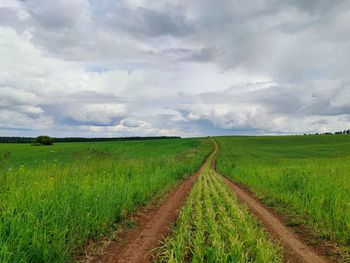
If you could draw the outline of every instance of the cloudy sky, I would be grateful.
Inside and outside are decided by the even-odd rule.
[[[129,0],[55,0],[0,0],[0,135],[27,136],[46,134],[57,136],[128,136],[167,135],[192,136],[238,134],[288,134],[343,130],[350,128],[350,0],[288,0],[284,1],[272,0],[245,1],[241,0],[183,0],[161,1]]]

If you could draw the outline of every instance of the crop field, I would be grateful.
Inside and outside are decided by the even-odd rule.
[[[291,218],[291,224],[310,226],[318,238],[334,241],[342,247],[350,247],[350,137],[346,135],[325,136],[275,136],[253,137],[238,136],[210,138],[172,139],[128,141],[57,143],[52,146],[32,146],[28,144],[0,144],[0,262],[71,262],[77,260],[90,241],[97,241],[109,236],[133,215],[136,219],[134,227],[116,238],[113,245],[112,258],[118,260],[122,251],[122,262],[148,262],[151,257],[157,262],[283,262],[288,257],[297,262],[323,262],[323,255],[309,247],[304,240],[275,217],[279,230],[267,225],[266,220],[274,215],[264,204]],[[137,217],[140,208],[153,202],[158,203],[143,216]],[[246,197],[239,193],[236,182],[248,187],[251,192],[245,191]],[[112,262],[102,255],[101,262]],[[299,257],[302,253],[309,254],[307,258]],[[217,170],[224,176],[231,178],[233,182],[220,175]],[[141,253],[134,253],[142,245]],[[261,201],[254,199],[253,192]],[[249,198],[254,200],[253,206]]]
[[[113,142],[59,143],[52,146],[33,147],[27,144],[0,144],[0,262],[69,262],[74,254],[88,239],[97,239],[112,231],[125,216],[140,206],[163,194],[183,178],[195,172],[214,147],[208,139],[165,139],[161,140]]]
[[[226,186],[222,180],[210,167],[210,162],[207,162],[198,179],[187,201],[182,210],[173,233],[165,242],[158,252],[158,262],[264,262],[268,263],[273,262],[282,262],[281,250],[279,246],[270,241],[257,222],[249,213],[246,207],[240,204],[230,189]]]
[[[297,219],[294,223],[305,223],[312,227],[315,233],[323,239],[331,239],[346,246],[350,246],[350,137],[346,135],[338,135],[334,136],[292,136],[270,137],[218,137],[217,140],[221,147],[217,161],[217,167],[222,173],[247,186],[269,205]]]

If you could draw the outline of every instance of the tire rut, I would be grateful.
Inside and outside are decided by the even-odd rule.
[[[187,178],[168,193],[164,201],[159,208],[144,214],[139,222],[138,226],[133,230],[129,231],[123,235],[115,242],[108,246],[107,251],[100,257],[93,260],[92,262],[105,263],[110,263],[114,262],[121,263],[137,263],[152,262],[152,251],[159,246],[171,230],[171,224],[175,223],[177,216],[189,194],[198,176],[201,172],[204,166],[208,161],[210,157],[214,153],[211,153],[202,164],[198,171],[193,175]]]
[[[222,175],[218,172],[215,166],[217,154],[215,154],[211,164],[212,169],[216,172],[233,191],[239,200],[247,206],[251,212],[263,225],[265,229],[281,242],[285,250],[284,257],[286,262],[318,263],[325,263],[330,261],[317,254],[317,252],[303,242],[297,235],[287,228],[279,218],[269,211],[267,207],[233,181]],[[215,153],[219,152],[219,144],[214,140],[216,150]]]
[[[176,187],[166,196],[165,200],[158,209],[149,212],[142,217],[137,228],[125,234],[116,242],[109,246],[105,254],[99,258],[92,261],[98,263],[126,262],[131,263],[152,262],[152,251],[159,246],[166,236],[170,234],[170,226],[175,222],[179,212],[184,204],[197,178],[200,174],[205,164],[211,161],[211,167],[224,181],[233,191],[239,200],[247,206],[252,214],[261,222],[266,230],[282,243],[285,252],[284,254],[285,262],[302,263],[327,263],[329,261],[315,252],[312,248],[305,244],[297,235],[287,228],[279,218],[275,215],[263,204],[249,193],[233,181],[220,174],[216,169],[215,164],[219,146],[217,142],[213,139],[215,145],[215,149],[207,158],[196,173],[186,179]]]

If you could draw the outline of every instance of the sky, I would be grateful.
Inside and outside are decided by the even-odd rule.
[[[55,0],[0,0],[0,136],[35,136],[45,134],[58,137],[76,136],[99,137],[142,136],[179,136],[183,137],[238,134],[256,135],[269,134],[296,134],[320,132],[332,132],[350,128],[350,0],[285,0],[258,0],[254,1],[198,0],[149,1],[141,0]]]

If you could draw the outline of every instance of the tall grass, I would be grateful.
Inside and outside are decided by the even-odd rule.
[[[221,148],[217,161],[217,167],[224,174],[248,186],[269,204],[288,213],[293,216],[301,217],[311,226],[318,235],[325,238],[330,238],[346,245],[350,245],[350,136],[336,135],[338,136],[304,136],[272,137],[218,137]]]
[[[199,177],[193,189],[180,214],[172,235],[167,239],[163,245],[157,252],[157,261],[162,262],[263,262],[269,263],[272,262],[282,262],[282,258],[280,252],[280,248],[271,242],[266,236],[259,225],[244,206],[239,204],[233,193],[216,174],[212,171],[208,162],[205,168]]]
[[[212,148],[211,142],[197,139],[158,142],[154,141],[131,143],[119,142],[111,145],[124,150],[114,152],[109,142],[105,148],[98,143],[94,145],[99,149],[89,149],[78,158],[71,160],[48,163],[33,167],[24,165],[0,172],[0,262],[69,262],[77,249],[88,239],[97,239],[109,232],[129,213],[139,206],[145,204],[157,195],[164,193],[178,181],[196,170]]]

